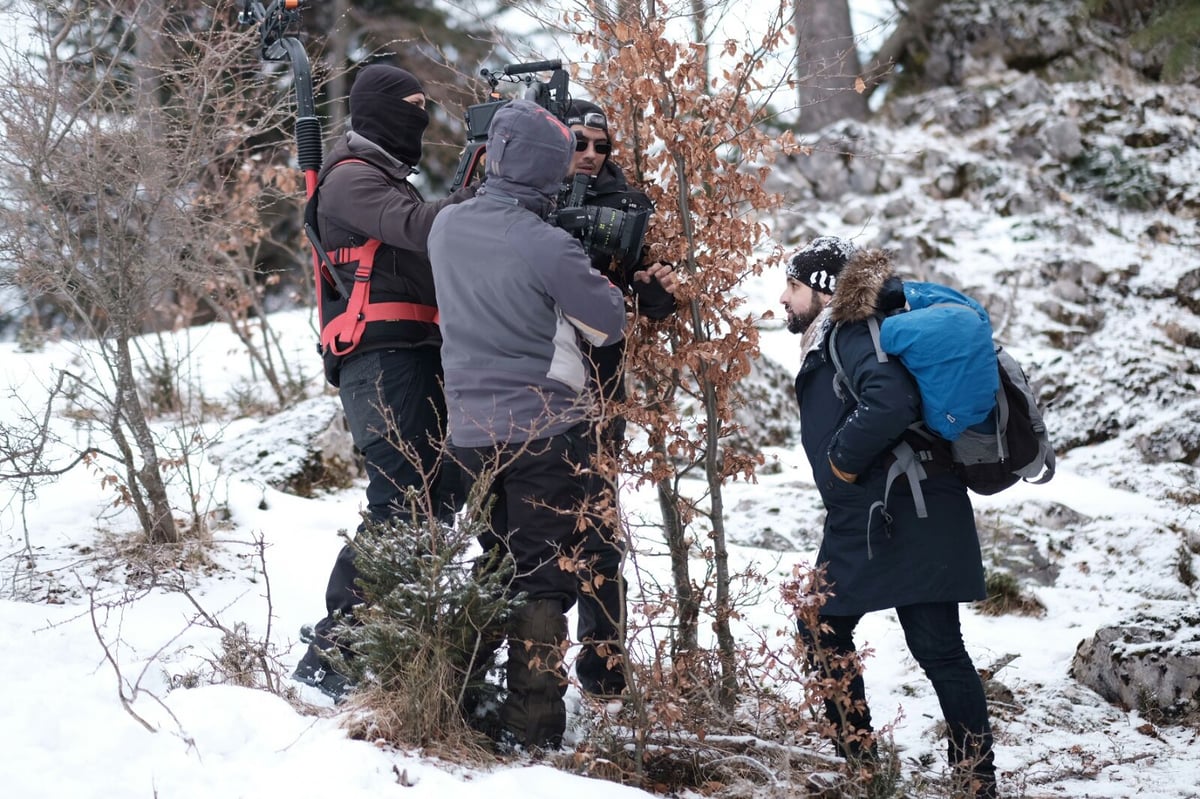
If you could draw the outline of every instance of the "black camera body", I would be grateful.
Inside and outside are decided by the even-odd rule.
[[[554,219],[555,224],[579,239],[589,257],[597,255],[607,256],[623,264],[632,256],[640,256],[651,209],[630,204],[624,209],[588,203],[589,197],[588,189],[591,179],[589,175],[577,173],[563,189]]]

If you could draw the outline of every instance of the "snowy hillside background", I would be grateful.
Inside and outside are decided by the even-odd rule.
[[[900,268],[916,277],[949,281],[986,302],[1001,341],[1023,362],[1040,391],[1060,458],[1058,476],[1048,486],[1023,486],[976,502],[988,568],[1009,573],[1045,610],[1041,616],[963,614],[967,647],[981,669],[1001,664],[990,687],[1002,792],[1013,797],[1199,797],[1200,751],[1197,728],[1115,706],[1068,675],[1077,644],[1097,630],[1144,613],[1160,618],[1196,618],[1200,543],[1200,187],[1200,90],[1152,84],[1117,66],[1089,81],[1045,81],[977,51],[958,53],[963,85],[897,100],[879,120],[814,136],[812,156],[780,165],[771,181],[789,200],[771,227],[787,248],[824,233],[895,250]],[[284,676],[302,652],[295,632],[322,614],[324,583],[344,529],[356,523],[361,485],[307,499],[279,492],[228,456],[196,462],[194,487],[221,522],[210,546],[167,564],[131,557],[128,532],[135,527],[93,465],[43,480],[34,496],[0,495],[0,627],[6,631],[1,664],[0,793],[7,797],[321,797],[631,796],[648,794],[519,760],[481,770],[347,738],[343,718],[319,693],[299,689],[291,702],[261,690],[209,684],[223,651],[221,626],[269,641]],[[753,563],[771,579],[745,624],[772,632],[790,626],[776,590],[794,563],[814,558],[823,512],[798,443],[790,390],[798,345],[775,318],[764,318],[752,434],[771,441],[757,484],[732,484],[726,499],[736,569]],[[893,614],[880,612],[865,619],[859,639],[875,651],[867,666],[868,693],[878,720],[895,719],[894,736],[907,774],[937,776],[944,760],[936,698],[906,650]],[[211,326],[179,333],[172,346],[189,355],[183,381],[211,419],[193,425],[204,438],[244,444],[267,423],[232,411],[256,392],[255,379],[231,334]],[[29,354],[5,342],[0,345],[0,417],[10,426],[41,406],[54,368],[89,372],[87,349],[60,343]],[[666,582],[654,494],[629,490],[625,499],[639,526],[636,567]],[[317,394],[321,383],[309,313],[297,310],[275,318]],[[778,317],[782,272],[774,268],[744,286],[750,309]],[[81,434],[72,418],[60,413],[53,425],[66,442]],[[1175,643],[1200,658],[1195,625]],[[175,591],[150,586],[165,574],[179,574]],[[161,434],[190,430],[179,420],[162,418]],[[574,688],[569,695],[576,720],[586,718]]]

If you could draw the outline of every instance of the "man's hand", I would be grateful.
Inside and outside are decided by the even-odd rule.
[[[633,278],[641,282],[648,283],[656,279],[669,294],[674,295],[678,282],[671,265],[666,263],[656,262],[644,270],[634,272]]]
[[[830,460],[830,466],[835,477],[844,482],[853,484],[856,480],[858,475],[844,472],[841,470]]]

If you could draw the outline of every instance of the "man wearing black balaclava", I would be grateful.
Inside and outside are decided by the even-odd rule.
[[[428,203],[408,180],[420,160],[423,134],[429,122],[423,86],[412,73],[379,62],[361,69],[350,92],[350,130],[335,144],[320,173],[318,188],[305,212],[331,262],[333,274],[321,282],[321,348],[328,381],[337,387],[356,448],[362,452],[367,468],[366,513],[374,523],[407,513],[405,490],[430,485],[434,509],[452,515],[460,476],[438,465],[446,415],[435,294],[426,241],[433,221],[440,209],[473,197],[475,186],[464,187],[448,198]],[[315,627],[310,645],[293,676],[339,700],[349,688],[346,678],[335,670],[323,651],[336,645],[334,630],[338,616],[349,616],[362,599],[355,584],[358,574],[349,544],[338,555],[326,588],[326,615]],[[361,280],[362,268],[373,256],[373,269],[368,280]]]

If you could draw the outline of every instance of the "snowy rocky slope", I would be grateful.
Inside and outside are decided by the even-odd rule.
[[[1038,389],[1060,460],[1060,474],[1048,487],[1022,487],[976,502],[988,570],[1013,578],[1035,615],[1019,619],[976,616],[966,622],[968,639],[991,642],[977,665],[1018,655],[997,677],[993,705],[1011,787],[1029,796],[1200,796],[1192,777],[1156,768],[1196,747],[1200,703],[1200,618],[1197,613],[1200,536],[1200,124],[1200,89],[1196,83],[1168,84],[1147,80],[1145,58],[1134,58],[1098,24],[1074,26],[1081,3],[1035,4],[949,3],[934,39],[947,85],[892,99],[872,122],[840,124],[811,138],[812,153],[778,165],[770,184],[788,199],[773,225],[778,240],[789,249],[824,233],[891,250],[904,276],[950,283],[987,305],[1000,342],[1020,359]],[[812,548],[820,528],[821,510],[804,490],[783,515],[788,500],[742,504],[744,543],[790,550]],[[796,342],[774,320],[763,323],[763,359],[794,373]],[[776,308],[783,278],[778,269],[752,284],[750,292],[763,308]],[[761,479],[781,492],[807,487],[802,471],[775,476],[769,468]]]

